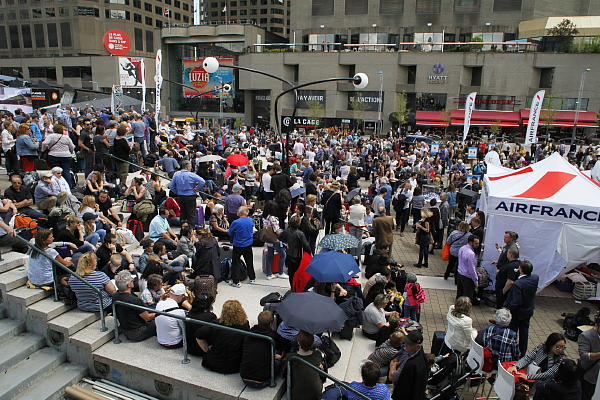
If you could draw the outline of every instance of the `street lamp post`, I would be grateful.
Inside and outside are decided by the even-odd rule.
[[[574,121],[571,144],[575,144],[577,126],[579,117],[579,113],[581,104],[583,91],[585,82],[585,79],[586,73],[591,70],[588,68],[582,72],[579,91],[576,107]]]
[[[380,81],[379,96],[378,111],[377,132],[377,137],[381,136],[382,130],[382,123],[381,118],[382,106],[383,86],[383,72],[379,70],[380,77]]]

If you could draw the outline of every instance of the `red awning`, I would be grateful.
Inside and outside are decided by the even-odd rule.
[[[432,127],[447,127],[448,125],[449,124],[445,122],[435,121],[421,121],[417,120],[416,123],[417,126]]]
[[[573,127],[576,113],[575,111],[557,111],[553,121],[550,125],[557,127]],[[598,128],[597,116],[595,112],[585,111],[579,111],[577,126],[581,127]],[[530,109],[521,109],[520,114],[524,125],[528,125]],[[548,112],[547,110],[542,110],[540,117],[539,126],[543,126]]]
[[[497,123],[502,127],[519,127],[521,123],[521,118],[518,112],[508,111],[482,110],[473,110],[471,118],[471,126],[491,126]],[[452,126],[464,126],[464,110],[451,110]]]
[[[485,121],[471,120],[471,122],[470,126],[480,126],[491,127],[491,126],[496,124],[498,122],[496,121]],[[519,123],[511,122],[504,122],[502,121],[497,124],[501,127],[519,127],[520,125]],[[451,124],[453,126],[464,126],[464,120],[453,120]]]

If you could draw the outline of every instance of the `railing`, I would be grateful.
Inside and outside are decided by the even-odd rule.
[[[167,177],[169,176],[162,175],[151,170],[138,165],[133,163],[129,161],[124,160],[111,154],[109,154],[111,157],[121,162],[124,162],[151,174],[153,174],[167,180],[172,181],[172,178]],[[220,202],[225,202],[225,200],[220,198],[218,198],[210,194],[211,193],[202,192],[202,195],[204,195]]]
[[[185,326],[185,322],[194,323],[200,325],[208,325],[220,330],[234,332],[241,335],[265,340],[269,342],[271,346],[271,373],[269,385],[271,387],[275,387],[275,341],[271,337],[264,335],[238,329],[208,322],[194,319],[161,311],[146,307],[120,301],[113,301],[113,310],[115,337],[114,344],[119,344],[122,342],[119,338],[118,322],[116,306],[119,305],[149,312],[158,315],[166,316],[184,321],[184,328]],[[187,338],[185,327],[183,330],[183,345],[184,357],[181,364],[189,364],[190,362],[187,352]]]
[[[291,365],[293,361],[302,362],[312,370],[329,379],[336,383],[338,385],[351,392],[360,398],[367,400],[371,400],[369,397],[359,392],[351,387],[347,384],[341,381],[317,367],[313,365],[299,356],[291,356],[287,361],[287,399],[292,400],[291,389],[292,382],[291,371]]]
[[[43,251],[20,236],[16,234],[16,238],[25,244],[31,249],[37,251],[39,255],[41,255],[49,260],[53,267],[53,274],[55,298],[54,301],[56,302],[60,301],[58,291],[59,281],[58,283],[56,269],[57,267],[73,276],[90,288],[98,295],[99,303],[101,327],[100,331],[102,332],[107,331],[105,320],[103,305],[103,296],[102,291],[90,283],[88,281],[48,255]],[[16,232],[20,232],[29,228],[17,229]]]

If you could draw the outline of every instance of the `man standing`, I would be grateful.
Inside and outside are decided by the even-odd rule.
[[[387,215],[391,215],[391,202],[392,188],[388,183],[388,179],[384,177],[380,178],[380,180],[381,185],[380,191],[381,193],[381,190],[386,189],[386,190],[385,194],[383,198],[384,198],[386,213]]]
[[[458,254],[458,268],[457,291],[456,299],[462,296],[469,297],[473,301],[474,292],[476,287],[478,284],[478,277],[476,271],[477,257],[475,253],[475,249],[479,248],[480,240],[476,235],[470,235],[467,244],[461,247]]]
[[[508,296],[508,292],[514,283],[518,278],[519,275],[518,270],[520,265],[519,254],[519,248],[514,247],[507,250],[507,263],[504,263],[501,267],[499,263],[497,265],[495,288],[496,294],[496,308],[498,309],[502,308]],[[497,262],[492,262],[493,264]]]
[[[488,165],[492,164],[490,165],[500,166],[502,165],[500,159],[498,152],[496,150],[495,146],[492,146],[490,150],[485,156],[484,160],[487,166]]]
[[[442,228],[437,230],[436,248],[441,249],[443,245],[443,241],[444,231],[448,228],[449,224],[449,204],[447,200],[447,194],[448,193],[444,192],[440,194],[440,198],[441,202],[439,206],[441,222]]]
[[[417,331],[412,331],[402,338],[404,345],[404,350],[399,353],[391,362],[388,377],[390,381],[395,382],[394,389],[392,396],[392,400],[404,400],[423,399],[427,384],[427,378],[429,373],[429,369],[422,345],[423,341],[423,337],[421,333]]]
[[[135,308],[116,305],[117,313],[119,324],[124,333],[126,338],[131,341],[142,341],[148,338],[156,335],[155,314]],[[133,276],[129,271],[125,270],[119,272],[115,277],[116,286],[118,291],[112,295],[113,302],[119,301],[140,306],[146,306],[139,297],[132,294],[130,290],[134,287]]]
[[[270,187],[273,192],[273,196],[276,197],[279,192],[284,189],[288,189],[293,186],[294,182],[291,180],[290,176],[285,173],[283,173],[281,165],[275,165],[274,170],[275,174],[271,177],[271,183]]]
[[[46,215],[29,207],[34,204],[33,198],[29,189],[27,188],[23,188],[23,184],[21,176],[17,174],[12,174],[10,177],[11,186],[5,190],[5,194],[6,198],[12,201],[16,207],[19,213],[25,214],[34,219],[47,219]]]
[[[134,121],[130,123],[131,127],[133,131],[134,138],[134,142],[139,143],[142,153],[142,157],[146,157],[147,151],[146,147],[144,144],[144,137],[146,128],[146,124],[142,120],[141,116],[139,114],[135,114]]]
[[[183,346],[183,330],[184,332],[183,320],[163,315],[159,315],[155,318],[156,324],[157,338],[159,343],[164,347],[169,348],[179,348]],[[179,308],[178,304],[182,302],[186,293],[184,284],[180,283],[172,286],[168,298],[157,303],[156,310],[174,314],[182,317],[186,317],[185,311]]]
[[[85,168],[84,170],[86,178],[92,171],[94,166],[93,162],[94,158],[94,150],[92,140],[93,140],[92,125],[91,121],[88,117],[83,120],[83,128],[80,133],[78,141],[78,145],[83,153],[84,156]]]
[[[581,362],[582,372],[583,376],[581,380],[582,388],[582,395],[581,400],[591,400],[596,390],[596,383],[598,378],[598,374],[600,370],[600,316],[595,318],[594,327],[580,334],[578,340],[578,350]]]
[[[531,262],[525,260],[521,261],[519,271],[520,275],[509,290],[507,299],[504,304],[504,307],[510,309],[512,316],[512,320],[509,328],[519,334],[519,347],[522,354],[526,354],[527,349],[528,335],[530,320],[534,313],[534,303],[539,281],[539,276],[532,274],[533,268]]]
[[[373,203],[372,205],[376,216],[384,216],[385,214],[385,200],[384,198],[387,194],[387,189],[383,186],[380,190],[379,194],[373,199]],[[382,214],[379,214],[380,206],[384,206],[384,210]]]
[[[274,170],[273,165],[268,165],[265,172],[262,177],[263,195],[265,201],[273,200],[274,198],[274,194],[272,189],[271,188],[271,183],[272,175],[274,174]]]
[[[180,208],[180,222],[187,220],[191,227],[195,227],[197,223],[197,214],[196,203],[197,193],[202,189],[205,184],[205,180],[196,174],[191,172],[192,165],[189,160],[184,160],[181,164],[181,171],[174,174],[170,186],[170,190],[177,194]]]
[[[484,236],[484,230],[482,226],[481,225],[481,220],[476,217],[471,219],[470,223],[471,227],[471,234],[476,236],[480,239],[480,244],[483,240]]]
[[[237,214],[240,207],[247,205],[245,199],[241,194],[243,190],[243,186],[237,183],[232,186],[232,194],[226,197],[224,208],[227,219],[230,224],[238,218]]]
[[[228,232],[233,238],[232,267],[230,285],[237,288],[241,288],[240,279],[240,259],[243,255],[245,261],[249,278],[249,283],[254,284],[256,278],[253,263],[253,254],[252,249],[254,224],[252,218],[248,217],[248,207],[243,206],[238,209],[237,218],[231,225]]]
[[[374,218],[372,228],[372,234],[375,238],[375,245],[378,246],[381,244],[385,243],[389,245],[390,253],[392,248],[393,242],[393,229],[394,219],[390,216],[385,214],[385,206],[380,205],[378,210],[381,216]]]

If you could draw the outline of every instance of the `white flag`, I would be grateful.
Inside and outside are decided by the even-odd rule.
[[[162,59],[162,50],[158,48],[156,56],[156,69],[155,78],[156,90],[155,113],[156,129],[158,130],[160,123],[159,124],[160,119],[159,115],[161,106],[161,88],[163,80],[161,69]]]
[[[225,13],[227,9],[226,5],[225,5],[222,11],[223,12]]]
[[[544,98],[545,94],[545,90],[539,90],[535,95],[532,100],[526,134],[525,140],[525,144],[530,144],[535,142],[537,135],[537,131]]]
[[[141,59],[140,68],[141,79],[142,89],[142,98],[141,109],[140,113],[143,115],[146,105],[145,106],[146,100],[146,75],[145,62],[144,58]]]
[[[472,112],[474,108],[475,100],[477,92],[471,92],[467,97],[465,108],[464,125],[463,136],[462,140],[465,141],[467,137],[470,127]]]

